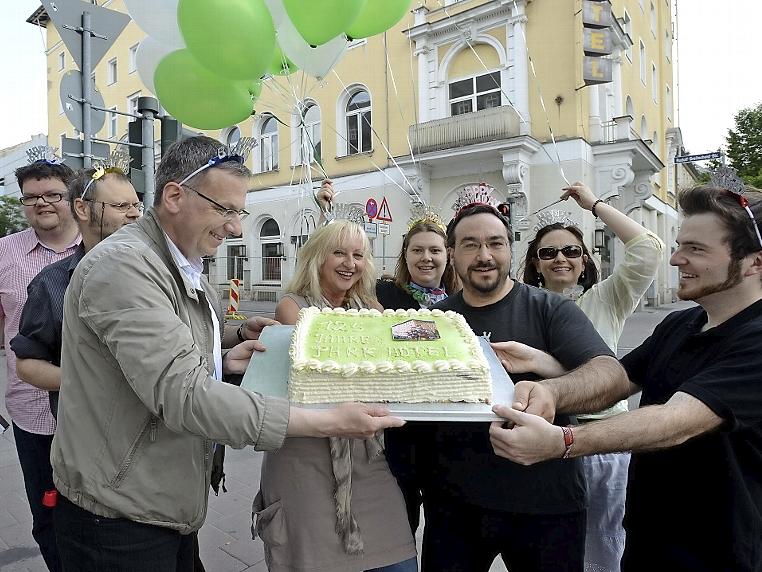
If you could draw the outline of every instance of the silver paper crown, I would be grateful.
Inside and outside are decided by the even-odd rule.
[[[242,157],[245,162],[252,150],[257,144],[257,139],[250,137],[241,137],[235,145],[227,147],[226,154],[231,156],[236,155]]]
[[[56,155],[57,149],[46,145],[43,145],[30,148],[26,151],[29,165],[36,162],[44,162],[50,164],[61,164],[62,162],[61,158]]]
[[[498,203],[496,199],[491,195],[494,189],[490,186],[482,183],[477,185],[467,185],[458,191],[458,197],[452,207],[453,211],[457,214],[462,209],[467,206],[477,204],[484,204],[496,208]]]
[[[744,183],[738,175],[736,169],[722,165],[715,169],[710,178],[710,184],[715,187],[725,189],[737,194],[742,194],[745,189]]]
[[[346,203],[334,203],[331,208],[332,209],[325,214],[326,220],[326,224],[339,220],[348,220],[362,226],[364,222],[365,213],[363,209],[359,206]]]
[[[446,227],[438,213],[428,205],[421,201],[416,201],[411,203],[410,211],[411,215],[408,224],[408,231],[417,224],[422,223],[430,223],[438,226],[441,230],[445,231]]]
[[[549,225],[560,223],[565,227],[570,226],[576,226],[576,224],[570,217],[570,213],[559,210],[547,210],[537,214],[538,223],[534,227],[533,232],[535,233]]]
[[[129,154],[122,151],[112,151],[109,156],[105,159],[94,162],[93,166],[96,170],[101,169],[106,172],[115,171],[119,171],[124,174],[128,174],[130,159]]]

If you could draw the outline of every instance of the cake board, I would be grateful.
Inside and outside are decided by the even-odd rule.
[[[267,326],[261,333],[260,342],[268,349],[264,352],[254,352],[240,387],[268,396],[286,398],[290,363],[289,350],[294,326],[279,326]],[[386,403],[380,404],[389,409],[392,415],[410,421],[449,421],[488,422],[502,419],[492,412],[490,403]],[[493,387],[492,403],[510,405],[513,401],[514,387],[512,381],[487,341],[483,338],[479,338],[482,349],[490,367]],[[294,405],[310,409],[324,409],[333,407],[337,404],[302,404],[294,403]]]

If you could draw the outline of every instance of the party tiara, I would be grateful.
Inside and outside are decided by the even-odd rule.
[[[570,217],[570,213],[559,210],[547,210],[537,214],[538,223],[534,227],[533,232],[537,232],[547,226],[554,224],[561,224],[565,227],[572,226],[576,226],[576,224]]]
[[[710,175],[710,184],[715,187],[718,188],[726,189],[736,194],[742,194],[745,189],[744,183],[738,175],[736,169],[727,166],[721,165]]]
[[[411,204],[410,210],[411,214],[408,224],[408,230],[421,223],[430,223],[435,225],[443,231],[445,231],[446,227],[438,213],[435,211],[428,205],[420,201],[416,201]]]
[[[112,151],[108,158],[98,161],[93,164],[94,170],[90,179],[85,186],[80,196],[83,200],[88,191],[94,183],[96,181],[102,178],[108,173],[119,173],[126,176],[129,171],[130,158],[128,154],[121,151]]]
[[[26,152],[29,164],[40,162],[46,163],[52,165],[58,165],[62,164],[62,159],[56,155],[57,149],[46,145],[42,145],[29,148]]]
[[[497,201],[492,195],[493,188],[483,183],[476,185],[467,185],[458,191],[458,197],[452,207],[456,217],[460,211],[467,207],[480,204],[489,206],[495,208],[497,207]]]
[[[325,213],[326,225],[337,220],[348,220],[362,226],[365,220],[365,211],[359,206],[347,203],[335,203],[331,205],[331,210]]]
[[[221,145],[218,149],[217,155],[211,158],[204,164],[181,180],[178,184],[182,185],[195,176],[209,168],[218,166],[223,163],[234,161],[243,164],[246,160],[251,151],[257,144],[256,139],[249,137],[242,137],[234,146]]]

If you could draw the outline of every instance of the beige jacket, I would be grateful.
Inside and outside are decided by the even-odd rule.
[[[196,291],[174,262],[154,212],[149,211],[139,222],[127,226],[93,248],[78,265],[66,293],[64,308],[61,387],[58,423],[51,454],[55,485],[69,500],[88,511],[107,517],[119,517],[189,533],[200,528],[205,519],[214,441],[239,448],[249,444],[260,450],[275,450],[283,444],[289,417],[289,404],[285,399],[268,398],[213,379],[213,326],[206,297],[216,301],[216,295],[204,279],[203,292]]]

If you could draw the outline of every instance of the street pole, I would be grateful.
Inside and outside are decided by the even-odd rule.
[[[157,115],[159,111],[159,105],[157,99],[152,97],[138,97],[138,111],[142,118],[142,164],[141,168],[143,173],[145,186],[144,191],[143,202],[149,207],[153,206],[155,191],[155,163],[154,140],[154,119]]]
[[[83,165],[85,169],[89,169],[92,165],[91,120],[91,99],[92,95],[91,86],[92,86],[91,79],[92,68],[91,59],[91,17],[90,12],[84,11],[82,15],[82,76],[83,110]]]

